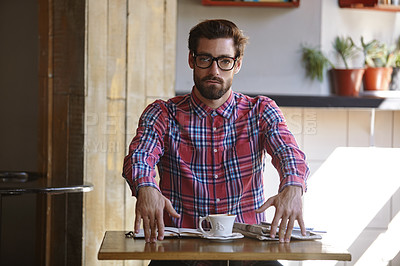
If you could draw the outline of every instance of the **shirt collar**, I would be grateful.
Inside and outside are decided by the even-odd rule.
[[[216,109],[215,110],[205,104],[195,95],[194,90],[192,90],[191,95],[191,103],[193,108],[197,115],[201,118],[203,118],[215,111],[218,114],[222,116],[227,119],[230,118],[233,112],[235,104],[235,98],[233,95],[233,91],[231,91],[231,93],[229,97],[226,102]]]

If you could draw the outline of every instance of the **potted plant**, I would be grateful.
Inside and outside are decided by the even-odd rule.
[[[391,81],[391,76],[396,59],[396,53],[395,49],[391,49],[387,47],[387,45],[376,40],[366,43],[363,37],[361,37],[361,44],[363,49],[364,55],[365,64],[366,68],[363,82],[364,86],[364,90],[369,91],[384,90],[388,90],[390,81]]]
[[[303,52],[302,61],[306,69],[306,74],[313,79],[317,78],[317,79],[322,82],[324,70],[329,67],[331,68],[331,77],[333,92],[341,96],[358,96],[361,85],[364,68],[359,68],[353,69],[349,67],[348,60],[358,52],[358,48],[354,44],[353,40],[349,37],[336,37],[332,46],[343,62],[345,67],[344,69],[336,67],[331,62],[319,49],[315,48],[303,47]]]
[[[333,68],[331,71],[333,89],[338,95],[347,96],[358,96],[360,89],[363,75],[365,70],[362,68],[349,68],[348,59],[352,58],[357,54],[358,50],[353,41],[350,37],[336,37],[333,44],[333,47],[344,63],[345,69],[339,68]]]

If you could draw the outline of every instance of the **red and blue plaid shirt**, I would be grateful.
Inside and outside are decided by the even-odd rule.
[[[307,178],[309,171],[304,154],[298,147],[294,138],[288,129],[284,117],[274,101],[264,96],[253,98],[232,91],[228,100],[216,110],[205,105],[193,93],[175,97],[167,101],[158,100],[147,107],[141,116],[137,132],[130,145],[129,154],[125,157],[123,174],[135,197],[141,186],[151,186],[160,190],[171,202],[176,211],[182,216],[178,219],[164,215],[165,226],[196,228],[199,217],[217,213],[228,213],[237,215],[236,221],[254,224],[264,220],[264,214],[255,212],[264,202],[263,177],[264,159],[266,152],[271,155],[273,164],[280,174],[280,190],[289,185],[301,186],[305,192]],[[156,164],[159,172],[160,181],[158,186],[156,179]]]

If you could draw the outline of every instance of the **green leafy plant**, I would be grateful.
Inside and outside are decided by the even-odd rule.
[[[346,69],[350,69],[349,68],[347,60],[355,56],[358,51],[358,49],[355,45],[351,37],[338,37],[340,36],[336,37],[333,43],[333,47],[335,50],[339,55],[343,61]]]
[[[323,78],[323,74],[326,68],[335,68],[334,64],[324,55],[320,49],[303,46],[302,51],[303,52],[302,59],[303,64],[306,70],[306,75],[312,79],[312,80],[317,79],[322,82]],[[358,50],[353,41],[350,37],[336,37],[333,43],[333,47],[343,61],[347,70],[349,67],[347,61],[356,54]]]
[[[306,70],[306,75],[312,79],[312,80],[317,79],[320,81],[324,80],[323,79],[323,74],[325,69],[330,66],[333,67],[333,65],[325,56],[320,49],[316,48],[312,48],[303,46],[302,49],[302,62]]]
[[[399,37],[396,43],[396,49],[397,53],[396,51],[395,62],[395,67],[396,67],[400,68],[400,37]]]
[[[369,42],[365,42],[363,37],[361,37],[361,45],[363,50],[364,56],[364,62],[366,66],[371,67],[395,67],[399,52],[395,47],[390,48],[384,43],[382,43],[376,40],[375,39]]]

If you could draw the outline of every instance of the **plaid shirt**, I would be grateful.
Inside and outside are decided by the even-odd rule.
[[[289,185],[301,186],[305,192],[308,169],[303,152],[299,149],[293,136],[289,131],[283,116],[274,101],[262,96],[251,98],[240,93],[232,92],[228,100],[215,111],[201,102],[193,93],[175,97],[167,101],[158,100],[148,106],[141,116],[137,132],[130,145],[129,154],[125,157],[123,174],[135,197],[141,186],[152,186],[161,191],[171,202],[176,211],[181,215],[181,219],[171,218],[168,214],[164,215],[165,226],[196,228],[200,216],[216,213],[229,213],[238,215],[236,221],[254,224],[264,220],[264,214],[255,212],[264,202],[263,179],[264,157],[267,151],[271,158],[280,175],[280,190]],[[160,184],[156,183],[156,164],[159,172]]]

